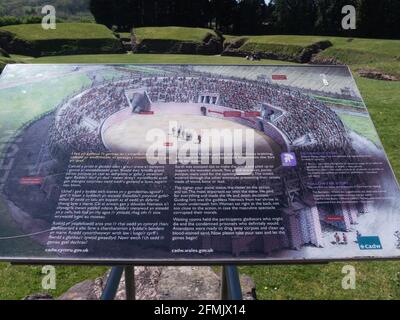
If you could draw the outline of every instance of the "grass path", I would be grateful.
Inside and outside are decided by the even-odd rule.
[[[282,61],[272,60],[263,60],[259,62],[254,62],[248,61],[242,58],[219,56],[204,56],[194,55],[172,54],[119,54],[109,55],[106,54],[102,55],[79,55],[50,57],[45,57],[34,59],[25,58],[25,62],[34,63],[116,63],[137,63],[170,64],[188,63],[195,64],[244,64],[249,65],[254,64],[282,64]]]

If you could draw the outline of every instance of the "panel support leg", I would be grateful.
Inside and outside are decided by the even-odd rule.
[[[114,300],[121,280],[124,269],[124,267],[113,267],[110,272],[106,285],[101,297],[101,300]]]
[[[221,300],[243,300],[239,274],[238,270],[236,266],[223,266],[222,272],[221,291]]]
[[[134,266],[126,266],[125,269],[125,282],[126,296],[126,300],[131,300],[131,301],[136,299],[135,282]]]

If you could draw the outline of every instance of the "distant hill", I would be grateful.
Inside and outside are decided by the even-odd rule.
[[[90,10],[88,9],[90,0],[20,0],[0,0],[0,16],[17,16],[40,15],[42,7],[46,5],[53,5],[57,10],[57,14],[58,18],[69,19],[73,19],[81,17],[92,17]]]

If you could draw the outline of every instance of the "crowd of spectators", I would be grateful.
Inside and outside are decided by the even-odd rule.
[[[86,89],[60,106],[57,113],[55,127],[57,138],[73,150],[80,151],[98,151],[104,148],[101,141],[100,132],[101,124],[111,115],[130,106],[125,94],[126,89],[145,89],[153,102],[197,103],[200,95],[208,92],[219,96],[218,105],[245,111],[258,111],[263,102],[283,110],[283,115],[274,120],[274,125],[283,132],[291,143],[306,136],[314,138],[316,146],[322,151],[340,148],[347,144],[346,131],[344,125],[335,113],[323,103],[298,91],[263,82],[207,77],[137,77],[105,83]],[[92,127],[85,125],[85,118],[98,125]]]

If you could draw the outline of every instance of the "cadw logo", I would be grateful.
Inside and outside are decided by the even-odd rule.
[[[359,248],[362,250],[382,250],[383,248],[379,237],[375,236],[361,236],[363,237],[359,237],[358,240]]]

